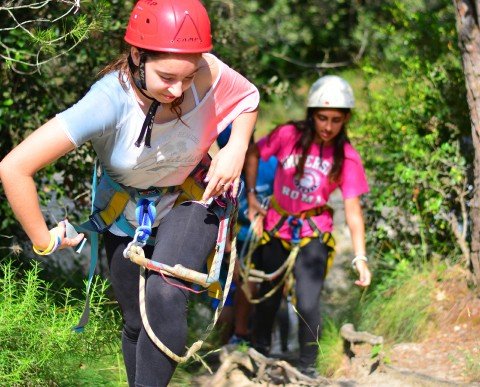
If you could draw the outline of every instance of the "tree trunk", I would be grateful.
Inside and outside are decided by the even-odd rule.
[[[474,187],[473,198],[470,208],[470,214],[472,223],[471,254],[471,266],[477,286],[480,284],[480,173],[480,35],[478,11],[480,11],[480,0],[453,0],[456,12],[456,19],[460,50],[461,50],[466,83],[467,97],[470,113],[472,129],[472,135],[475,154],[474,157]]]

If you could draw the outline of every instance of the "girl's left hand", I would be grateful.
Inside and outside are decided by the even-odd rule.
[[[69,223],[70,222],[66,219],[58,223],[55,229],[57,233],[61,238],[61,243],[58,249],[63,249],[69,247],[73,248],[80,244],[84,238],[84,233],[78,233],[73,226]]]
[[[371,281],[371,274],[369,270],[368,266],[366,262],[362,260],[357,260],[359,261],[355,262],[355,266],[359,274],[359,279],[355,281],[356,286],[366,287],[370,285]]]
[[[213,158],[205,180],[208,183],[201,201],[206,201],[212,197],[219,196],[232,188],[232,195],[236,197],[240,180],[240,175],[242,170],[245,157],[245,150],[238,148],[229,143],[220,150]]]

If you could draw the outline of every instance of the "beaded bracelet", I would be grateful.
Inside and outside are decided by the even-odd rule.
[[[36,246],[34,244],[33,247],[33,251],[37,254],[43,256],[49,255],[56,251],[61,244],[62,240],[60,236],[56,234],[56,233],[53,228],[52,230],[49,230],[50,237],[50,241],[48,246],[46,249],[42,250]]]
[[[361,261],[368,262],[368,258],[364,255],[359,255],[355,256],[351,263],[353,267],[354,268],[356,269],[355,263],[358,261]]]

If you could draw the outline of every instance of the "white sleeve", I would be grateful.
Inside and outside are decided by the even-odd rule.
[[[75,104],[66,110],[60,113],[55,116],[63,123],[63,127],[70,140],[78,147],[87,141],[95,137],[100,137],[115,129],[116,125],[123,110],[123,102],[125,98],[121,98],[120,91],[125,95],[125,91],[122,88],[117,78],[117,85],[111,81],[113,74],[109,74],[94,84],[84,97]]]
[[[247,112],[252,112],[256,110],[258,106],[260,98],[258,88],[239,73],[220,61],[222,67],[222,71],[220,83],[216,93],[216,101],[222,105],[220,109],[220,120],[217,126],[217,132],[219,133],[241,114]]]

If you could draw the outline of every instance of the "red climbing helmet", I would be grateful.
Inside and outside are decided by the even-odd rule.
[[[212,49],[210,22],[206,9],[199,0],[139,0],[131,13],[125,36],[125,41],[134,46],[148,50],[181,53],[198,53],[207,52]]]

